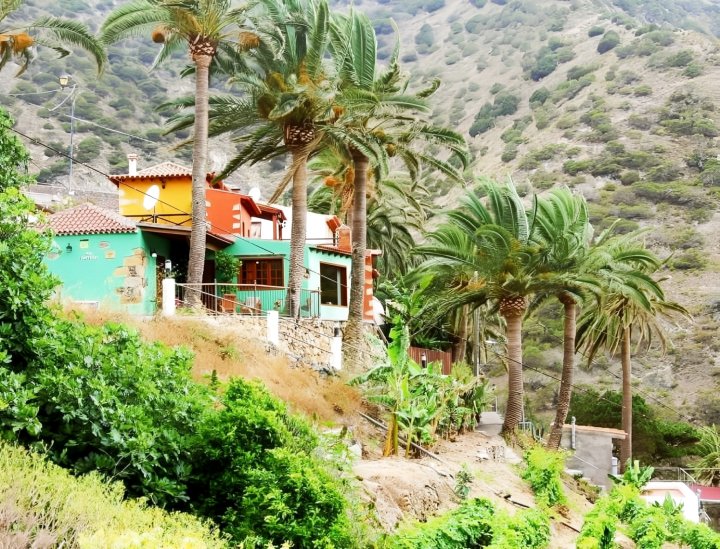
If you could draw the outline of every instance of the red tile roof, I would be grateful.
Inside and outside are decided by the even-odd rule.
[[[55,234],[62,235],[103,234],[118,233],[131,233],[137,230],[135,222],[113,211],[101,208],[91,204],[86,204],[61,211],[48,217],[50,227]]]
[[[142,170],[137,171],[135,175],[125,174],[111,175],[108,177],[112,183],[118,184],[122,181],[129,180],[137,180],[157,178],[177,178],[192,177],[192,169],[173,162],[167,161],[156,165],[148,167]],[[206,180],[211,183],[216,173],[211,172],[206,175]],[[217,183],[218,188],[223,188],[226,186],[221,182]]]

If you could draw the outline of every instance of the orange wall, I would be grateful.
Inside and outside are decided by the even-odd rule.
[[[119,184],[119,192],[120,214],[136,219],[142,215],[144,221],[167,224],[190,225],[192,208],[191,195],[191,178],[157,178],[153,179],[124,181]],[[152,199],[157,195],[157,200]]]
[[[210,230],[215,233],[223,235],[236,234],[245,237],[249,237],[251,229],[251,215],[242,207],[241,200],[241,196],[237,193],[215,189],[207,189],[206,193],[207,209],[207,217],[210,224]]]

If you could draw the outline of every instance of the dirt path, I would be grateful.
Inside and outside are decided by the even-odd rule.
[[[480,432],[472,432],[459,437],[454,442],[442,440],[434,450],[443,461],[439,462],[429,457],[420,459],[382,458],[375,452],[355,464],[355,472],[366,490],[369,499],[373,501],[381,524],[386,530],[393,531],[402,519],[416,519],[422,521],[433,515],[449,510],[457,505],[457,499],[454,495],[455,475],[465,463],[474,476],[469,497],[485,497],[498,507],[512,514],[524,506],[535,507],[533,493],[519,475],[521,459],[513,450],[507,447],[503,439],[497,436],[488,436]],[[585,498],[567,488],[569,514],[567,518],[557,516],[552,523],[552,537],[549,547],[556,549],[574,548],[577,532],[582,524],[582,517],[591,509],[591,505]]]

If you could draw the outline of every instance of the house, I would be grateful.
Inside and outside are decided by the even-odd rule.
[[[611,489],[612,483],[608,475],[617,472],[617,466],[613,456],[613,440],[623,440],[627,437],[624,431],[617,429],[592,426],[578,425],[572,423],[563,426],[561,444],[562,448],[574,451],[566,460],[566,467],[570,470],[580,472],[594,484],[607,489]]]
[[[46,263],[51,273],[57,276],[63,283],[58,290],[58,298],[94,307],[101,305],[135,314],[153,314],[156,309],[158,271],[156,258],[151,250],[163,250],[167,253],[164,240],[139,229],[134,221],[115,212],[89,204],[84,204],[49,216],[49,227],[54,235],[51,251],[46,255]]]
[[[203,301],[209,309],[228,312],[284,310],[290,268],[290,208],[261,203],[258,196],[245,195],[215,179],[213,173],[206,175],[207,245],[203,284]],[[83,216],[94,219],[92,223],[77,226],[72,236],[87,237],[84,245],[96,247],[95,234],[113,234],[119,223],[130,237],[114,236],[115,240],[130,240],[143,258],[142,269],[155,269],[142,278],[142,288],[130,312],[152,313],[161,301],[157,280],[162,274],[166,260],[170,260],[181,291],[188,259],[192,204],[191,200],[192,170],[172,162],[164,162],[138,171],[136,155],[129,155],[129,173],[108,177],[118,188],[119,212],[84,206],[73,214],[70,209],[51,216],[51,227],[62,227],[66,217]],[[351,231],[335,216],[308,213],[308,235],[305,250],[305,275],[300,303],[302,316],[342,321],[347,320],[351,263]],[[98,287],[94,292],[85,291],[92,285],[82,284],[86,273],[59,253],[48,264],[55,262],[56,272],[63,281],[63,294],[76,301],[103,302],[113,306],[126,305],[115,300],[99,299],[103,294]],[[215,253],[221,250],[241,260],[236,280],[218,285],[215,275]],[[370,250],[366,256],[365,319],[373,321],[373,260],[380,252]],[[104,280],[114,288],[119,282],[103,272]],[[71,235],[55,232],[59,237]]]

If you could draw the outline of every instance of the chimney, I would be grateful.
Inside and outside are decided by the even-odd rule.
[[[134,153],[127,154],[128,164],[128,175],[132,176],[137,174],[137,165],[138,155]]]
[[[342,251],[348,252],[352,251],[351,232],[351,228],[344,224],[337,229],[337,248]]]

